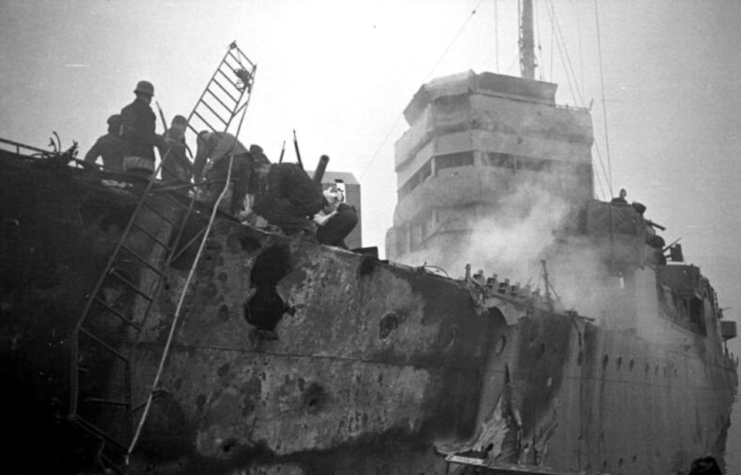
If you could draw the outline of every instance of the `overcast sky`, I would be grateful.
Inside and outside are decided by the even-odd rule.
[[[331,156],[330,169],[352,172],[362,185],[364,244],[382,246],[396,200],[396,180],[393,170],[393,145],[407,127],[401,113],[421,84],[435,77],[470,70],[517,75],[517,2],[513,0],[264,1],[0,0],[0,137],[44,148],[55,130],[67,147],[76,139],[83,154],[106,129],[105,119],[132,101],[134,84],[143,78],[155,83],[156,97],[168,117],[188,114],[232,40],[259,66],[252,100],[240,137],[244,143],[260,143],[273,160],[278,157],[283,140],[291,141],[291,130],[296,129],[304,159],[311,169],[321,153]],[[734,0],[617,0],[599,2],[597,15],[594,0],[535,0],[539,77],[560,84],[558,102],[591,107],[601,165],[594,151],[599,198],[609,195],[608,176],[615,192],[625,186],[629,199],[644,202],[649,218],[669,228],[664,235],[667,243],[681,237],[688,262],[701,266],[720,294],[720,303],[736,321],[741,310],[741,260],[738,243],[741,232],[741,162],[738,156],[741,121],[741,2]],[[604,83],[610,154],[609,169],[605,136],[602,79]]]
[[[401,113],[422,83],[439,76],[470,70],[517,75],[517,2],[513,0],[380,0],[372,1],[249,0],[242,1],[0,0],[0,137],[44,148],[55,130],[67,147],[76,139],[83,154],[106,129],[105,119],[133,100],[132,89],[141,78],[155,83],[156,97],[168,117],[188,114],[232,40],[259,66],[252,100],[240,137],[244,143],[260,143],[273,160],[278,157],[283,139],[290,143],[292,130],[296,129],[304,159],[312,169],[321,153],[331,156],[329,169],[352,172],[362,185],[364,244],[382,247],[396,201],[396,180],[393,170],[393,144],[407,128]],[[629,199],[644,202],[649,218],[667,227],[666,243],[681,238],[687,261],[700,266],[716,289],[727,316],[738,321],[741,310],[741,211],[741,162],[738,155],[741,124],[741,3],[736,0],[617,0],[599,2],[597,12],[594,0],[536,0],[536,43],[539,47],[537,76],[560,85],[558,99],[561,104],[586,105],[591,103],[598,153],[594,151],[598,198],[608,198],[611,178],[613,192],[625,186]],[[738,338],[731,347],[741,354]]]

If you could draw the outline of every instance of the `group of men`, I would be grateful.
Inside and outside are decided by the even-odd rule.
[[[169,128],[161,135],[156,134],[156,117],[150,105],[154,94],[154,87],[149,81],[140,81],[135,88],[136,99],[116,114],[108,118],[108,133],[99,138],[84,158],[85,163],[95,163],[99,156],[103,161],[103,168],[108,171],[128,173],[148,177],[155,173],[155,146],[162,157],[161,176],[166,184],[190,186],[191,182],[200,186],[200,192],[208,203],[213,204],[231,182],[231,197],[228,207],[230,213],[254,224],[260,217],[289,235],[302,234],[313,237],[320,243],[346,248],[344,239],[357,224],[357,213],[353,206],[348,206],[333,187],[323,194],[321,187],[298,165],[291,163],[272,164],[258,145],[253,145],[248,149],[234,136],[225,132],[202,131],[198,134],[196,154],[191,164],[190,151],[184,138],[188,125],[187,119],[179,115],[174,117]]]

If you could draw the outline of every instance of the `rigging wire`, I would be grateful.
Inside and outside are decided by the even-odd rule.
[[[556,37],[556,42],[563,61],[568,83],[571,89],[572,80],[577,86],[576,88],[579,93],[579,98],[575,97],[572,90],[572,95],[575,101],[583,107],[585,107],[584,100],[578,87],[578,83],[571,60],[566,47],[566,43],[555,14],[555,9],[550,0],[545,0],[547,5],[551,8],[548,9],[553,27],[555,25]],[[605,167],[604,161],[602,155],[596,141],[594,145],[598,162],[607,182],[610,195],[612,195],[612,188],[611,169],[609,153],[609,148],[607,154],[607,167]],[[604,85],[603,87],[603,103],[604,101]],[[600,53],[600,65],[602,64],[601,55]]]
[[[557,44],[562,60],[565,73],[567,77],[567,81],[572,92],[572,96],[577,104],[584,107],[585,102],[578,85],[571,60],[568,51],[565,40],[558,21],[555,15],[555,9],[550,0],[545,0],[552,24],[556,28],[557,36]],[[574,88],[576,89],[576,93],[574,92]]]
[[[498,0],[494,0],[494,9],[495,29],[494,27],[495,33],[495,64],[497,73],[499,73],[499,44],[498,21]]]
[[[536,44],[537,42],[537,57],[536,66],[539,70],[539,76],[541,81],[546,81],[543,73],[543,68],[538,66],[543,63],[543,56],[541,40],[539,16],[539,12],[538,3],[534,1],[535,32],[535,36],[537,37]]]
[[[576,7],[577,36],[578,40],[579,63],[581,76],[581,83],[583,88],[585,87],[586,83],[584,76],[584,63],[583,58],[582,37],[582,33],[580,17],[580,9]]]
[[[471,20],[484,0],[480,0],[478,2],[448,45],[431,69],[422,83],[424,84],[428,82],[428,81],[453,45]],[[399,114],[374,154],[366,167],[360,175],[360,179],[363,178],[377,157],[400,121],[403,115],[403,112]]]
[[[609,144],[608,125],[606,106],[604,80],[603,65],[601,43],[601,37],[599,25],[599,17],[597,0],[594,0],[595,18],[596,22],[597,40],[600,71],[602,105],[605,137],[605,141],[608,169],[608,186],[611,197],[613,194],[612,185],[611,164],[611,160]]]
[[[605,198],[605,191],[604,187],[600,178],[600,174],[598,173],[593,173],[593,177],[595,178],[600,191],[599,196],[601,196],[604,201]]]
[[[552,82],[554,77],[553,71],[555,54],[554,53],[555,31],[552,24],[551,25],[551,36],[550,53],[551,51],[550,60],[550,67],[549,78]]]
[[[600,147],[595,141],[594,143],[594,148],[598,158],[598,162],[601,170],[606,182],[609,183],[609,176],[607,170],[605,166]],[[606,190],[602,189],[602,195],[605,199],[605,191]],[[599,177],[598,173],[597,175],[598,179]]]

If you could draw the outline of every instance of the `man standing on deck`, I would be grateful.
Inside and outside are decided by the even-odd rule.
[[[95,163],[98,157],[102,157],[104,170],[114,172],[123,172],[123,160],[125,144],[120,136],[121,120],[121,115],[115,114],[109,117],[107,121],[108,125],[108,133],[98,138],[94,145],[87,153],[84,158],[85,163]]]
[[[162,159],[162,180],[171,184],[190,184],[193,173],[193,166],[188,158],[189,151],[185,139],[185,133],[187,129],[187,119],[181,115],[177,115],[171,120],[171,125],[165,133],[165,137],[173,141],[166,149],[160,149],[160,155]]]
[[[121,112],[122,124],[121,136],[125,142],[125,152],[123,162],[124,171],[140,174],[148,177],[152,175],[155,169],[155,156],[154,147],[164,148],[174,142],[156,134],[156,117],[150,105],[154,92],[154,86],[149,81],[139,81],[134,91],[136,98],[132,103],[123,108]]]
[[[611,199],[611,204],[622,205],[627,205],[628,203],[626,199],[627,195],[627,193],[625,189],[621,189],[619,192],[619,196]]]

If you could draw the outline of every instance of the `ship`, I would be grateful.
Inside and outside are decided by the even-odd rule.
[[[58,141],[51,151],[3,139],[0,154],[1,177],[3,373],[7,464],[17,473],[240,474],[646,474],[687,473],[694,459],[711,455],[722,465],[736,388],[738,361],[723,344],[736,335],[736,323],[725,318],[714,289],[696,266],[685,264],[680,244],[666,245],[643,204],[594,200],[590,150],[593,140],[588,110],[557,106],[554,84],[496,74],[467,72],[423,85],[405,110],[410,127],[396,146],[399,203],[386,242],[388,261],[355,237],[353,251],[328,246],[240,221],[220,208],[228,187],[215,203],[203,203],[195,189],[81,165],[74,146],[64,150]],[[258,69],[233,42],[187,120],[192,133],[216,124],[240,129]],[[498,233],[527,249],[530,242],[506,231],[534,215],[548,217],[532,229],[548,243],[515,257],[538,269],[537,279],[522,286],[511,256],[497,256]],[[313,175],[317,185],[346,184],[348,201],[360,207],[360,186],[351,175],[322,170],[321,161]],[[482,223],[487,224],[483,240],[475,239]],[[459,277],[442,271],[458,267]]]

